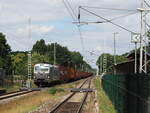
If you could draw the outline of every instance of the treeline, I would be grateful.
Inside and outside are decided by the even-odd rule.
[[[96,65],[97,65],[99,69],[99,73],[105,72],[104,71],[104,65],[103,67],[104,63],[105,63],[106,63],[106,70],[109,71],[113,71],[114,61],[114,55],[112,55],[108,53],[104,53],[100,55],[96,63]],[[116,64],[124,62],[128,60],[126,57],[126,55],[129,53],[126,53],[122,55],[117,55],[115,56],[116,62],[115,61]],[[105,57],[106,58],[106,62],[105,62],[104,61]]]
[[[44,40],[42,39],[41,39],[34,44],[32,50],[31,49],[32,57],[32,70],[35,63],[48,63],[53,64],[54,62],[54,49],[56,52],[55,51],[56,58],[55,56],[56,60],[55,61],[57,65],[61,65],[70,67],[83,71],[92,70],[91,66],[83,60],[83,56],[78,52],[74,51],[69,51],[68,48],[61,45],[57,43],[46,44]],[[18,51],[12,52],[10,46],[8,45],[4,34],[0,33],[0,68],[6,69],[7,75],[19,75],[23,77],[26,77],[23,75],[27,75],[28,69],[28,52],[26,51]],[[55,46],[55,50],[54,48]]]
[[[87,70],[91,70],[92,69],[90,65],[86,63],[87,62],[83,60],[83,56],[79,53],[81,52],[72,51],[74,52],[68,50],[68,48],[60,45],[61,44],[55,43],[48,44],[46,45],[44,40],[42,38],[41,40],[36,42],[37,43],[33,45],[32,54],[32,63],[35,64],[41,62],[47,62],[51,64],[54,64],[54,60],[55,60],[55,63],[61,65],[75,68],[76,69],[85,70],[83,71]],[[55,54],[55,58],[57,59],[54,59],[54,54]]]

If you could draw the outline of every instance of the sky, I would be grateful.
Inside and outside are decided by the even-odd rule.
[[[77,24],[73,24],[73,22],[78,21],[72,19],[65,6],[63,0],[0,0],[0,32],[3,32],[6,36],[8,43],[13,51],[23,51],[30,50],[35,42],[38,40],[43,39],[45,40],[47,44],[51,43],[56,42],[63,45],[63,46],[67,46],[69,50],[73,51],[77,51],[81,52],[87,62],[91,64],[92,67],[96,67],[95,63],[98,57],[101,53],[105,52],[113,54],[113,32],[119,32],[116,36],[116,46],[117,54],[122,54],[131,50],[134,48],[134,44],[131,41],[131,33],[109,23],[108,22],[99,24],[88,24],[80,26],[82,37],[80,37],[79,30],[78,32]],[[78,15],[78,6],[85,6],[105,8],[127,9],[131,11],[110,10],[84,7],[88,10],[93,12],[105,18],[110,19],[135,12],[137,13],[129,16],[112,21],[113,22],[118,24],[136,33],[140,32],[140,14],[137,10],[140,6],[140,0],[64,0],[66,4],[68,1],[73,10],[76,16]],[[103,21],[103,20],[82,10],[80,12],[81,17],[81,21],[95,22],[96,21]],[[28,35],[29,27],[29,17],[31,21],[31,27],[30,25],[31,33],[31,39]],[[92,52],[95,54],[90,54]],[[149,18],[147,21],[149,22]],[[83,42],[82,44],[81,38]],[[149,17],[149,15],[146,16]]]

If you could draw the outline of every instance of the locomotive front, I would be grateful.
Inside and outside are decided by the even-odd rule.
[[[50,77],[50,70],[52,66],[53,65],[41,63],[40,64],[36,64],[34,67],[34,83],[38,86],[48,85]]]

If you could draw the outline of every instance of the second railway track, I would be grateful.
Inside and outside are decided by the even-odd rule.
[[[15,97],[19,96],[33,92],[34,91],[30,90],[28,91],[20,91],[12,92],[1,95],[0,96],[0,100],[3,100]]]
[[[76,88],[72,90],[72,92],[66,99],[61,102],[48,112],[49,113],[81,113],[83,109],[83,107],[85,103],[89,92],[91,92],[90,88],[91,82],[91,78],[92,80],[91,76],[90,78],[84,81],[80,87],[76,89]],[[81,100],[80,98],[80,101],[76,101],[76,97],[77,98],[80,96]],[[69,101],[74,98],[75,98],[75,101]],[[80,94],[82,95],[78,95],[79,94]],[[84,89],[83,87],[84,85]]]

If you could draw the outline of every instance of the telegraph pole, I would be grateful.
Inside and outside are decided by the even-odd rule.
[[[31,51],[32,50],[28,49],[28,74],[27,87],[30,88],[31,88],[31,81],[32,69],[31,56]],[[31,37],[31,19],[29,17],[28,22],[29,25],[28,26],[28,37],[30,41]]]
[[[101,75],[103,72],[102,61],[103,63],[102,59],[102,55],[101,54],[100,61],[100,71]]]
[[[116,34],[118,34],[118,32],[115,32],[114,35],[114,65],[116,65]]]
[[[135,42],[135,71],[134,69],[136,75],[137,71],[137,42]]]
[[[56,43],[54,43],[54,66],[56,63]]]

